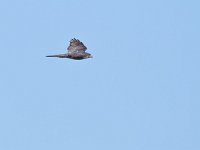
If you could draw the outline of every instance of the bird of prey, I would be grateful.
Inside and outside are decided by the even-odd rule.
[[[49,55],[45,57],[53,57],[64,58],[68,58],[78,60],[90,58],[92,58],[92,55],[84,51],[88,50],[87,49],[87,48],[82,42],[77,39],[74,38],[70,40],[70,44],[67,49],[68,51],[67,53],[63,54]]]

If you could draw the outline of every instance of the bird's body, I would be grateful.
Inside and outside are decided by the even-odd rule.
[[[70,44],[67,49],[68,51],[67,53],[63,54],[49,55],[45,57],[53,57],[64,58],[68,58],[78,60],[90,58],[92,58],[92,55],[84,51],[88,50],[87,49],[87,48],[82,42],[77,39],[75,39],[75,38],[71,40],[70,43]]]

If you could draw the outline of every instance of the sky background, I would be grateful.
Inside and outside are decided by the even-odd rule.
[[[4,0],[0,0],[0,49],[1,53],[0,64],[0,150],[7,150],[141,150],[200,150],[200,145],[200,39],[200,0],[127,0],[120,1],[112,0]],[[88,47],[88,51],[94,58],[80,61],[67,59],[47,58],[45,55],[65,53],[70,39],[75,37],[79,39]]]

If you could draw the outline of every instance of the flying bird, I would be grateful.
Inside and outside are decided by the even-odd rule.
[[[70,43],[67,49],[68,51],[67,53],[63,54],[49,55],[45,57],[53,57],[64,58],[68,58],[72,59],[79,60],[90,58],[92,58],[92,55],[90,53],[84,52],[88,49],[87,48],[82,42],[77,39],[74,38],[70,40]]]

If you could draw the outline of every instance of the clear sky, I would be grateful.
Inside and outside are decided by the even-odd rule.
[[[115,0],[6,0],[0,0],[0,48],[1,52],[0,65],[1,70],[0,75],[0,150],[6,150],[200,150],[200,144],[200,38],[200,1],[195,0]],[[64,53],[70,39],[74,37],[80,39],[88,48],[88,52],[92,54],[94,58],[80,61],[45,57],[46,55]]]

